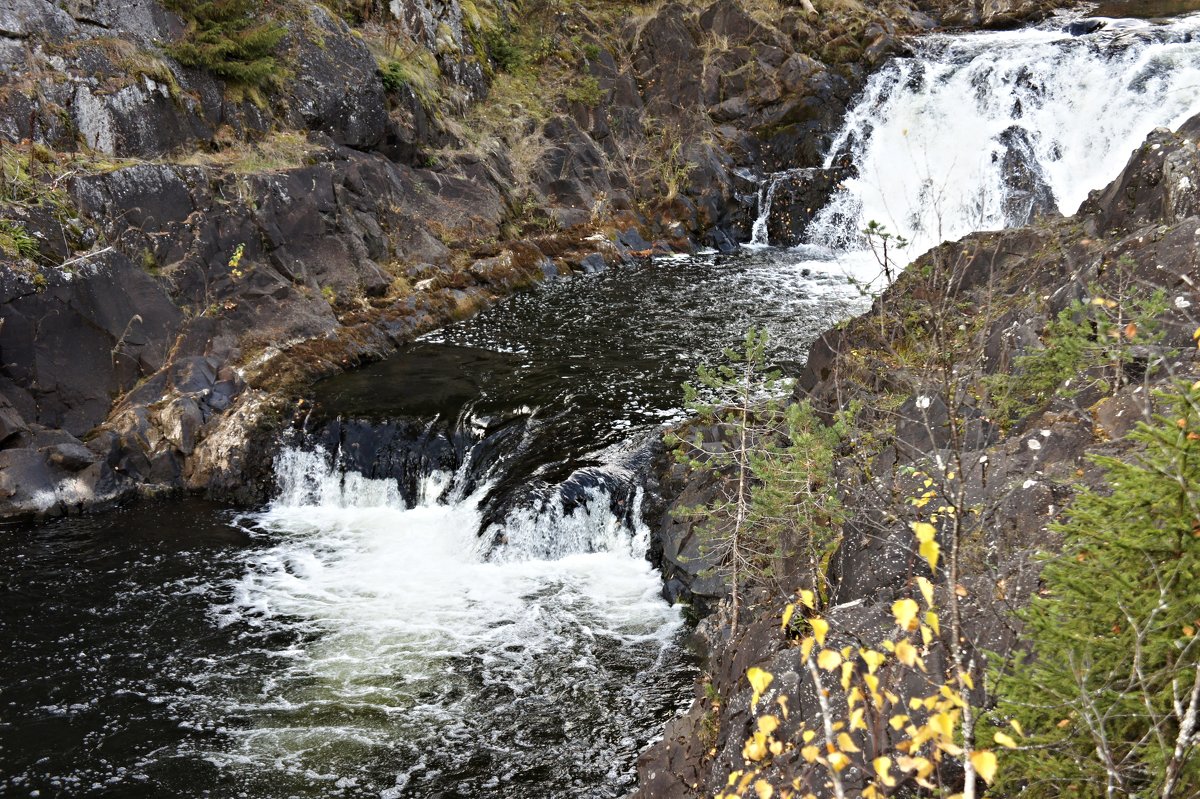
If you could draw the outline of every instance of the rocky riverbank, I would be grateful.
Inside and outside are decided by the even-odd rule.
[[[1199,270],[1196,243],[1200,230],[1200,116],[1176,130],[1154,131],[1111,185],[1093,193],[1074,218],[1049,218],[1005,232],[977,234],[935,249],[913,263],[876,301],[870,312],[820,337],[797,383],[796,395],[825,414],[856,407],[855,431],[839,452],[835,472],[846,519],[827,569],[823,613],[839,643],[875,646],[894,629],[891,604],[912,592],[915,577],[929,576],[909,523],[922,495],[921,471],[940,467],[962,486],[961,504],[973,513],[957,583],[949,585],[935,574],[940,607],[951,589],[961,601],[963,646],[971,655],[982,692],[984,653],[1008,654],[1023,646],[1013,615],[1037,588],[1040,566],[1032,555],[1056,545],[1049,528],[1081,486],[1101,486],[1103,473],[1092,456],[1127,453],[1126,434],[1148,414],[1155,390],[1200,377],[1196,338]],[[766,700],[787,702],[777,740],[795,739],[800,724],[818,722],[818,700],[805,678],[798,641],[780,628],[784,604],[815,585],[798,574],[749,600],[735,631],[725,611],[706,617],[700,628],[710,652],[693,705],[639,761],[640,797],[688,797],[720,793],[730,772],[747,767],[742,747],[755,728],[747,670],[756,666],[776,676]],[[648,520],[658,532],[667,589],[707,613],[717,607],[729,589],[709,573],[696,520],[671,509],[705,504],[715,492],[713,475],[663,464],[660,489],[666,500]],[[1057,339],[1073,329],[1111,341],[1105,362],[1083,371],[1038,372],[1037,382],[1019,376],[1067,342]],[[769,784],[822,792],[823,771],[792,750],[756,764]],[[885,670],[880,676],[905,698],[922,686],[898,682]],[[935,639],[925,662],[945,663],[946,653]],[[1089,313],[1089,327],[1068,327]]]
[[[0,8],[0,135],[4,168],[0,174],[0,514],[62,513],[136,494],[184,488],[243,502],[264,497],[272,437],[311,380],[390,353],[399,343],[540,280],[671,249],[728,248],[749,237],[758,175],[785,168],[815,166],[869,68],[904,48],[904,36],[943,24],[1001,26],[1046,15],[1053,2],[863,5],[849,1],[763,8],[725,0],[700,8],[671,3],[646,10],[602,5],[518,12],[505,4],[399,3],[388,14],[298,1],[272,6],[275,77],[258,87],[232,78],[229,66],[196,64],[179,45],[196,39],[198,23],[171,3],[14,0]],[[781,204],[781,213],[806,212],[814,200],[808,195]],[[774,229],[794,233],[798,226],[780,217]]]

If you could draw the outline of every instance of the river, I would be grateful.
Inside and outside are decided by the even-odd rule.
[[[659,599],[659,578],[645,558],[650,535],[639,513],[650,442],[682,414],[680,384],[756,325],[772,333],[772,361],[794,371],[818,332],[865,307],[879,267],[862,247],[861,227],[873,219],[913,240],[905,259],[945,237],[1022,222],[1035,203],[1070,214],[1089,191],[1115,176],[1147,132],[1200,111],[1200,25],[1194,16],[1163,25],[1121,20],[1081,37],[1065,33],[1062,20],[1020,32],[930,37],[872,77],[829,157],[855,163],[859,172],[819,215],[806,245],[663,258],[544,285],[417,341],[389,360],[318,385],[310,412],[279,446],[276,498],[263,508],[241,511],[196,500],[145,501],[101,515],[6,525],[0,538],[0,792],[7,796],[416,797],[616,797],[631,789],[635,756],[690,699],[694,673],[682,612]]]

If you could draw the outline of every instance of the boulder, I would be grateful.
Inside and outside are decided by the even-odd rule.
[[[1000,168],[1006,192],[1003,199],[1006,225],[1010,227],[1019,227],[1027,224],[1037,217],[1057,212],[1057,203],[1052,189],[1038,163],[1029,131],[1016,125],[1008,128],[998,136],[998,141],[1005,149],[1000,161]]]

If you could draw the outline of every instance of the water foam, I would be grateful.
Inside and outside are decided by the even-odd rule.
[[[546,696],[574,696],[581,678],[594,681],[593,690],[616,691],[609,671],[651,667],[673,641],[681,625],[680,613],[659,598],[660,578],[645,559],[646,531],[634,531],[612,513],[609,499],[600,489],[568,513],[560,501],[514,512],[504,524],[513,545],[490,557],[478,534],[486,485],[463,499],[443,501],[453,495],[451,475],[430,475],[421,501],[406,507],[393,481],[340,472],[335,457],[325,451],[288,448],[276,460],[280,497],[264,511],[244,518],[254,531],[276,542],[250,558],[246,574],[232,586],[232,601],[219,610],[222,624],[241,624],[260,631],[266,645],[283,667],[236,699],[240,712],[252,722],[232,734],[239,745],[211,757],[226,768],[252,770],[264,766],[336,780],[360,780],[369,751],[409,747],[424,767],[396,775],[398,790],[430,769],[463,767],[462,759],[487,751],[512,757],[529,743],[502,739],[535,724]],[[458,738],[459,752],[444,747],[444,736]],[[588,757],[589,747],[576,747],[571,757]],[[541,745],[550,754],[561,741]],[[613,650],[623,653],[617,662],[607,658]]]

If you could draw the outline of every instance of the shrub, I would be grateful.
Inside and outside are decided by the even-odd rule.
[[[598,79],[590,75],[582,77],[566,90],[565,97],[569,102],[579,102],[590,107],[598,105],[604,96],[604,92],[599,83]]]
[[[1122,298],[1108,298],[1100,286],[1090,286],[1090,301],[1077,300],[1047,323],[1043,336],[1045,348],[1016,358],[1012,375],[999,374],[986,379],[985,383],[1002,422],[1029,414],[1054,396],[1070,398],[1091,385],[1106,391],[1115,390],[1125,382],[1124,367],[1133,360],[1133,345],[1153,343],[1159,339],[1155,321],[1167,309],[1165,294],[1160,290],[1151,293],[1135,288]]]
[[[504,72],[510,72],[520,66],[523,61],[523,56],[519,47],[515,42],[514,32],[497,28],[487,30],[485,42],[488,56],[498,70]]]
[[[37,256],[39,249],[37,240],[30,235],[21,223],[6,219],[0,221],[0,254],[12,258],[33,258]]]
[[[188,29],[183,39],[167,48],[168,52],[182,64],[205,69],[231,83],[254,88],[278,85],[282,76],[273,52],[287,31],[279,22],[264,15],[260,5],[249,0],[167,0],[166,6],[180,14],[188,23]]]
[[[699,432],[690,437],[668,436],[675,460],[690,469],[708,472],[718,480],[718,490],[706,508],[681,508],[680,515],[705,517],[697,529],[705,542],[702,549],[715,565],[715,569],[730,581],[733,627],[737,626],[739,603],[748,585],[785,577],[785,557],[798,557],[801,562],[794,566],[820,597],[826,594],[824,576],[829,557],[836,547],[842,514],[833,477],[833,452],[846,430],[846,415],[839,415],[832,426],[823,425],[807,403],[785,403],[779,396],[785,386],[777,372],[765,370],[767,338],[765,331],[749,330],[743,351],[726,350],[730,365],[699,369],[700,388],[685,384],[686,406],[696,417],[700,430],[716,428],[722,441],[707,443]],[[702,400],[701,391],[713,398],[718,405]]]

